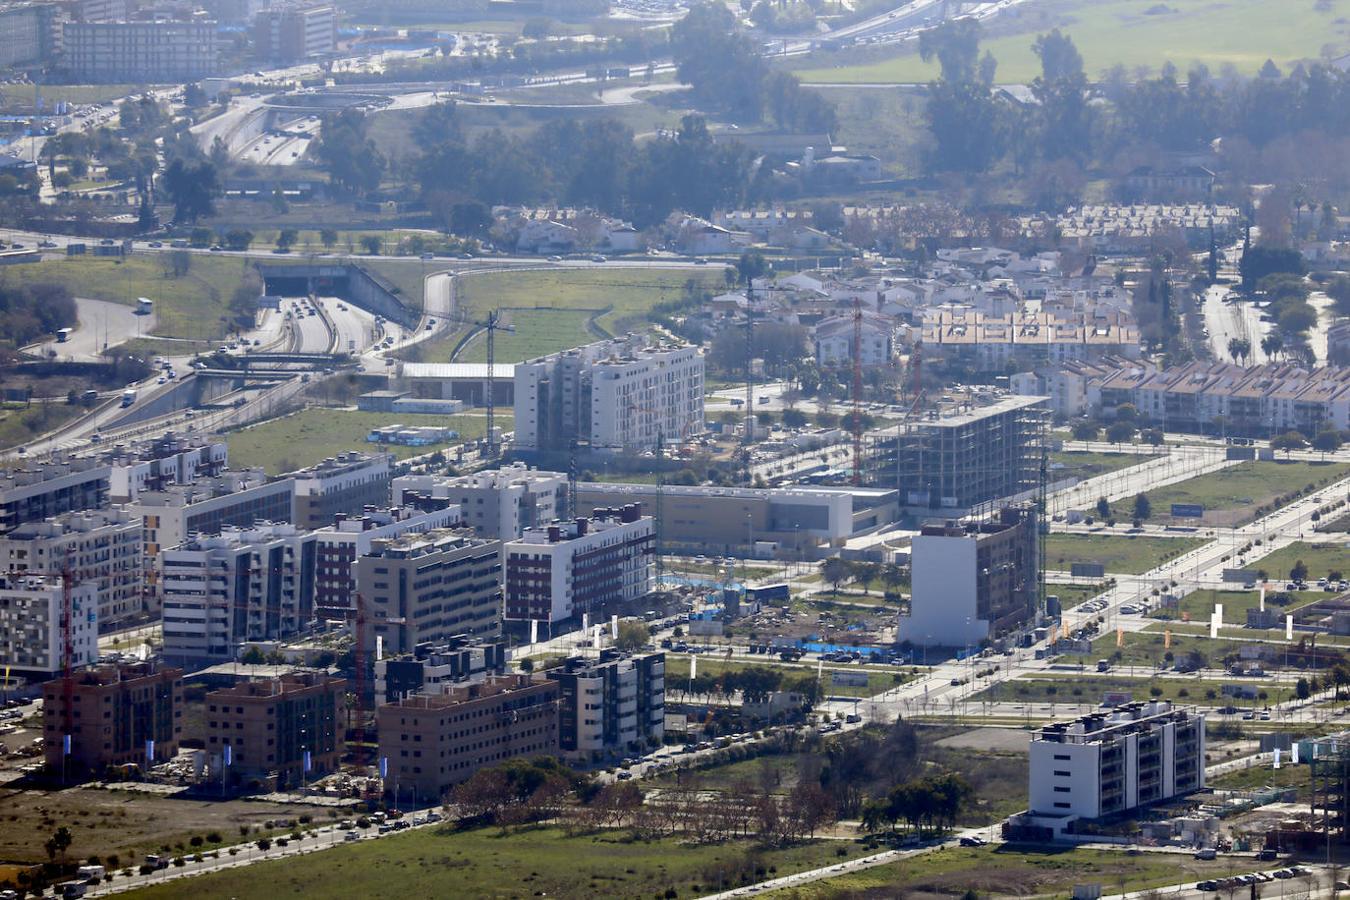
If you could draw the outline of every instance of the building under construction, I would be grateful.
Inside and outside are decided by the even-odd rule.
[[[1316,753],[1310,762],[1312,794],[1311,806],[1313,827],[1321,831],[1328,847],[1333,843],[1342,844],[1350,837],[1350,747],[1337,743]]]
[[[898,490],[902,510],[923,517],[936,512],[948,517],[991,512],[1007,499],[1033,498],[1039,490],[1049,411],[1048,398],[1017,395],[991,389],[974,389],[946,394],[937,402],[917,411],[897,425],[868,434],[863,459],[864,482],[871,486]]]

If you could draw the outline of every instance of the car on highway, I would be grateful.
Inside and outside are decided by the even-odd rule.
[[[602,263],[607,262],[607,258],[603,255],[599,254],[594,254],[596,255],[591,256],[590,260],[595,263]]]

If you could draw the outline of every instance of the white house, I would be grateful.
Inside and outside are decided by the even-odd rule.
[[[859,329],[862,345],[855,346],[855,321],[852,315],[831,317],[820,322],[815,328],[814,345],[817,364],[822,367],[850,365],[856,357],[864,367],[877,367],[889,364],[893,353],[893,326],[891,320],[873,313],[863,312]]]

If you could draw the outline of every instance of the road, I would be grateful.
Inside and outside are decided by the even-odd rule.
[[[24,348],[25,352],[40,354],[54,353],[57,359],[85,362],[99,361],[101,353],[108,348],[153,331],[156,323],[155,314],[137,315],[134,306],[94,299],[76,298],[78,321],[68,341],[61,343],[51,340]]]

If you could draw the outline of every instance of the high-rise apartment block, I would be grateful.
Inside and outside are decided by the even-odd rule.
[[[339,513],[358,514],[368,507],[382,508],[389,506],[391,471],[389,454],[369,454],[352,451],[323,461],[315,466],[283,476],[294,481],[295,509],[293,521],[303,528],[314,529],[329,526]]]
[[[28,678],[35,681],[46,679],[63,672],[67,644],[65,637],[68,631],[71,666],[76,668],[93,662],[98,656],[97,586],[92,582],[72,583],[69,588],[69,610],[67,614],[62,577],[0,574],[0,662],[15,676]]]
[[[577,440],[597,449],[643,451],[655,449],[660,437],[671,447],[704,429],[704,359],[702,350],[693,346],[645,343],[642,337],[635,336],[592,344],[514,365],[514,423],[516,448],[524,450],[566,450]]]
[[[460,506],[464,526],[473,528],[480,537],[508,540],[519,538],[525,529],[549,523],[566,513],[568,479],[564,473],[536,470],[519,462],[494,469],[460,476],[413,475],[396,478],[392,484],[396,503],[418,498],[440,500]]]
[[[561,692],[560,747],[565,754],[597,757],[607,753],[638,752],[659,745],[664,736],[665,656],[659,652],[628,656],[611,649],[603,651],[598,659],[575,657],[546,672],[547,676],[558,682]]]
[[[62,30],[63,52],[62,67],[68,76],[81,83],[180,83],[214,75],[219,70],[220,54],[216,21],[178,21],[70,22]]]
[[[334,51],[336,32],[336,15],[333,6],[317,5],[313,6],[287,6],[261,10],[253,19],[254,54],[257,59],[272,63],[288,63],[328,55]]]

